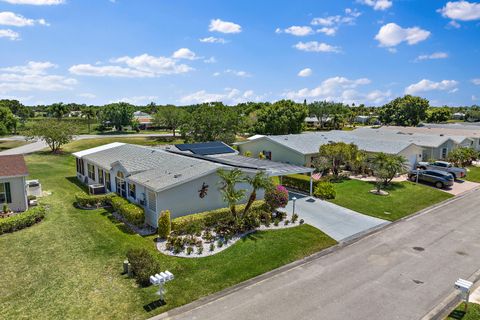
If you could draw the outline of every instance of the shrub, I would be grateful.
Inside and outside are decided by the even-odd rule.
[[[172,230],[179,234],[195,234],[199,230],[206,228],[212,228],[216,226],[219,221],[230,219],[233,217],[229,208],[222,208],[220,209],[192,214],[176,218],[172,220]],[[256,211],[256,212],[266,210],[264,201],[258,200],[253,203],[250,209],[250,213]],[[243,212],[245,205],[237,205],[237,212]]]
[[[0,219],[0,234],[2,234],[16,231],[30,226],[41,221],[45,216],[45,207],[36,207],[25,212],[9,217]]]
[[[119,196],[115,195],[112,196],[110,201],[113,208],[116,212],[122,216],[128,221],[138,226],[144,225],[145,215],[144,209],[138,206]]]
[[[299,222],[300,225],[304,224],[304,219],[300,219]]]
[[[212,242],[210,245],[209,249],[210,251],[214,251],[215,247],[215,244]]]
[[[214,235],[213,237],[212,233],[208,230],[204,233],[203,238],[206,242],[212,242],[214,239]]]
[[[334,199],[336,196],[336,192],[333,183],[329,182],[319,182],[315,188],[314,192],[314,196],[321,199]]]
[[[278,227],[276,226],[278,226],[280,221],[277,219],[275,219],[274,222],[274,226]]]
[[[187,255],[191,255],[191,254],[193,251],[194,250],[193,247],[189,246],[188,248],[187,246],[187,251],[186,249]]]
[[[265,201],[271,210],[274,210],[281,207],[283,208],[287,205],[289,197],[288,194],[288,190],[283,186],[279,185],[267,191],[265,195]]]
[[[223,246],[223,241],[219,239],[217,242],[217,247],[220,248]]]
[[[3,213],[8,213],[10,211],[7,204],[3,204]]]
[[[151,253],[145,249],[130,249],[127,253],[127,258],[131,265],[134,276],[139,284],[143,286],[148,286],[150,283],[149,276],[154,275],[160,271],[160,267],[159,263]]]
[[[161,239],[167,239],[169,236],[171,232],[171,228],[170,211],[166,210],[161,212],[158,222],[158,234]]]
[[[204,249],[203,246],[201,246],[197,248],[197,254],[201,255],[202,254]]]
[[[284,225],[286,226],[291,222],[289,220],[285,220]]]
[[[90,195],[83,192],[75,194],[75,202],[78,206],[86,208],[96,208],[104,206],[108,206],[111,205],[111,201],[113,197],[117,197],[116,195],[112,193],[101,195]]]
[[[299,215],[295,213],[293,214],[292,215],[291,222],[294,223],[298,220]]]
[[[310,177],[306,175],[302,175],[299,174],[295,175],[291,175],[282,177],[282,183],[284,186],[306,192],[310,192]],[[316,185],[320,182],[317,181],[313,181],[313,188],[315,189]]]

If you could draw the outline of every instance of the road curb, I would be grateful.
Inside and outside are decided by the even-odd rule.
[[[175,316],[189,312],[204,306],[235,292],[278,275],[285,272],[307,264],[327,255],[332,254],[343,248],[354,244],[360,241],[389,228],[403,221],[407,221],[423,215],[463,198],[476,191],[480,190],[480,186],[476,188],[468,191],[421,210],[411,215],[389,223],[382,224],[350,237],[334,246],[330,247],[306,257],[277,268],[245,281],[207,296],[198,299],[187,304],[170,310],[150,318],[148,320],[170,319]],[[479,271],[479,281],[480,279],[480,269]]]
[[[433,309],[420,319],[422,320],[444,320],[456,307],[462,301],[461,294],[456,290],[450,293],[444,300]],[[480,269],[479,269],[470,276],[467,280],[474,283],[473,287],[471,291],[473,292],[480,284]]]

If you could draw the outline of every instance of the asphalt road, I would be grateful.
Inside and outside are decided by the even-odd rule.
[[[446,205],[388,227],[357,242],[312,261],[254,283],[204,304],[195,303],[182,309],[184,313],[174,316],[180,309],[169,312],[173,319],[273,319],[277,320],[290,319],[370,319],[419,319],[452,292],[455,280],[460,277],[467,278],[480,268],[480,190],[454,199]],[[166,318],[169,314],[163,314],[157,318]]]
[[[38,140],[28,144],[15,148],[0,151],[0,155],[23,154],[27,154],[39,151],[49,147],[43,140]],[[118,135],[79,135],[74,137],[74,140],[105,138],[120,137],[124,138],[135,137],[153,137],[172,136],[172,134],[124,134]],[[25,140],[25,137],[21,136],[11,136],[13,137],[4,138],[0,139],[6,141]]]

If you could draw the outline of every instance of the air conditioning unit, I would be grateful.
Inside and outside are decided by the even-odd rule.
[[[105,192],[105,186],[101,184],[91,184],[93,185],[89,185],[89,193],[94,195],[97,194],[104,194]]]

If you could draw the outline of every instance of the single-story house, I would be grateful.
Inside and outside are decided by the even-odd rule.
[[[4,155],[0,157],[0,210],[3,210],[3,205],[6,204],[10,210],[19,212],[28,210],[26,178],[28,175],[28,170],[23,155]]]
[[[354,120],[356,123],[365,124],[369,122],[369,121],[372,117],[368,115],[358,115],[356,116],[355,116]]]
[[[231,170],[238,168],[246,175],[252,176],[259,171],[265,171],[268,176],[277,176],[298,173],[312,173],[312,169],[303,167],[283,164],[265,160],[253,159],[241,156],[225,148],[220,151],[221,146],[217,143],[205,143],[198,147],[190,145],[186,148],[176,144],[176,150],[161,148],[147,147],[121,143],[113,143],[81,151],[73,154],[76,158],[76,169],[78,179],[87,185],[104,185],[106,192],[113,192],[145,208],[146,223],[156,228],[160,212],[169,209],[173,218],[194,213],[227,207],[220,191],[221,181],[217,173],[218,169]],[[241,183],[237,186],[250,192],[251,186],[246,183]],[[263,199],[263,189],[256,194],[259,199]]]
[[[153,117],[150,115],[144,112],[140,111],[135,111],[133,115],[133,119],[137,121],[140,125],[140,129],[143,130],[154,127],[153,126]]]
[[[465,118],[466,114],[461,112],[456,112],[452,114],[452,119],[457,120],[463,120]]]
[[[241,155],[248,151],[255,155],[261,153],[269,160],[287,163],[302,166],[312,167],[314,160],[318,155],[320,146],[326,144],[333,142],[355,143],[362,150],[369,152],[383,152],[389,154],[399,154],[404,156],[408,161],[412,167],[419,161],[421,161],[422,153],[422,148],[412,142],[400,139],[388,140],[381,138],[357,136],[351,133],[355,131],[341,131],[336,130],[325,132],[314,132],[298,134],[271,136],[266,136],[253,140],[237,143]]]

